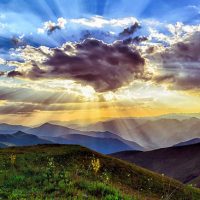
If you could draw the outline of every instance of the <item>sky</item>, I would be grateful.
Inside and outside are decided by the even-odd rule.
[[[171,113],[196,113],[200,111],[200,0],[142,0],[138,1],[134,0],[42,0],[0,0],[0,121],[8,123],[32,125],[54,120],[78,123],[90,123],[115,118],[139,117],[156,116]]]

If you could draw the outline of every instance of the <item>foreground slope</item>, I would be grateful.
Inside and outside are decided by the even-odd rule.
[[[196,138],[182,142],[179,143],[173,146],[185,146],[189,145],[196,144],[200,143],[200,138]]]
[[[197,144],[184,146],[174,147],[165,148],[151,151],[143,152],[128,151],[120,152],[113,154],[113,156],[124,160],[132,162],[138,165],[156,172],[166,174],[166,175],[174,178],[183,182],[184,183],[194,183],[197,185],[196,186],[200,187],[200,173],[200,143]],[[195,182],[192,181],[195,179]]]
[[[3,199],[85,199],[104,199],[111,200],[128,199],[133,200],[152,199],[193,200],[200,199],[200,190],[184,185],[177,181],[157,174],[121,160],[100,154],[92,151],[86,148],[75,145],[55,145],[41,145],[29,147],[14,147],[0,150],[0,198]]]

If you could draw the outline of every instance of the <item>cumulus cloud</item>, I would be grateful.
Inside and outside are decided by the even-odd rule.
[[[29,62],[29,67],[21,67],[15,70],[8,73],[8,76],[15,75],[32,79],[43,79],[41,78],[50,79],[54,78],[57,79],[65,79],[74,80],[83,84],[92,86],[95,90],[99,92],[103,92],[117,89],[131,82],[135,79],[141,79],[145,78],[145,61],[140,54],[136,47],[123,44],[120,40],[112,44],[107,44],[99,40],[93,39],[87,39],[80,43],[67,43],[60,48],[51,49],[51,56],[49,53],[48,57],[40,63],[33,61],[31,66]],[[44,52],[43,53],[40,48],[35,50],[43,56]],[[29,61],[30,63],[30,58],[28,54]]]
[[[198,31],[192,34],[188,37],[183,40],[178,42],[167,48],[165,50],[158,53],[154,57],[157,62],[161,64],[162,68],[160,69],[161,73],[157,76],[155,78],[156,82],[161,83],[165,83],[169,84],[169,87],[173,89],[179,90],[183,90],[200,89],[200,53],[199,55],[200,49],[200,32]]]
[[[134,24],[135,27],[138,22],[137,19],[133,17],[120,18],[116,19],[108,19],[101,16],[93,16],[89,18],[65,19],[66,18],[59,18],[58,17],[57,22],[50,21],[44,22],[42,27],[40,29],[39,27],[37,31],[39,34],[43,34],[47,32],[49,34],[53,33],[55,30],[64,29],[65,29],[66,24],[73,29],[74,27],[78,26],[78,30],[83,29],[81,28],[90,29],[101,29],[112,30],[125,27],[130,26]],[[130,32],[132,28],[134,28],[133,26],[130,30]]]
[[[63,18],[58,18],[57,21],[57,23],[50,21],[48,21],[44,23],[42,28],[38,28],[38,33],[42,34],[43,33],[48,32],[46,33],[50,34],[57,30],[64,29],[65,27],[66,22],[67,24],[67,20]]]
[[[152,25],[146,22],[149,27],[148,26],[149,32],[149,40],[162,43],[167,45],[171,45],[175,44],[180,41],[187,38],[193,34],[194,33],[200,31],[200,25],[186,25],[180,22],[178,22],[175,24],[161,24],[149,26],[150,25]]]
[[[121,27],[128,26],[137,22],[137,19],[133,17],[120,18],[116,19],[107,19],[101,16],[93,16],[90,18],[85,18],[73,19],[69,20],[69,23],[77,24],[89,27],[97,28],[101,28],[106,26],[113,27]]]

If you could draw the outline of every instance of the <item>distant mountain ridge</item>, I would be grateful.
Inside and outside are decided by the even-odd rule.
[[[14,146],[27,146],[41,144],[52,144],[53,142],[46,140],[40,138],[34,135],[23,133],[25,132],[19,131],[13,134],[1,134],[0,137],[0,145],[1,147]]]
[[[121,150],[144,150],[144,148],[138,144],[134,142],[126,140],[115,134],[107,131],[103,132],[87,131],[81,131],[62,126],[47,123],[44,124],[38,127],[26,130],[28,134],[33,134],[44,138],[51,139],[51,141],[63,144],[77,144],[82,145],[102,153],[108,153],[115,152]]]
[[[95,123],[85,127],[80,126],[75,129],[64,126],[48,123],[46,123],[34,128],[30,128],[25,126],[19,126],[4,124],[0,124],[0,134],[11,134],[19,131],[15,129],[22,129],[21,131],[39,136],[45,137],[49,136],[54,137],[63,137],[63,135],[76,134],[84,135],[93,137],[106,138],[113,138],[117,139],[131,147],[135,150],[150,150],[172,146],[182,142],[191,140],[191,139],[200,137],[200,119],[193,117],[189,118],[185,118],[181,120],[175,119],[165,119],[160,117],[160,118],[151,119],[149,118],[127,118],[115,119],[107,121]],[[141,149],[141,146],[145,148]]]
[[[41,144],[57,143],[60,144],[76,144],[84,146],[105,154],[109,154],[114,152],[128,150],[143,150],[145,149],[135,142],[125,140],[118,136],[113,133],[107,132],[85,132],[72,129],[48,123],[46,123],[38,127],[26,129],[26,133],[21,131],[19,131],[13,134],[0,134],[0,147],[2,148],[8,146],[23,146]]]
[[[15,125],[3,123],[1,123],[0,126],[0,134],[12,134],[18,131],[23,131],[29,129],[30,127],[23,126],[21,125]]]
[[[134,145],[136,146],[130,146],[127,144],[123,142],[118,139],[114,138],[105,138],[95,137],[77,134],[68,134],[70,135],[65,135],[61,137],[43,137],[46,139],[51,141],[55,143],[62,144],[77,144],[91,149],[104,154],[108,154],[123,150],[130,150],[143,149],[142,147],[136,144]]]
[[[168,119],[160,118],[155,120],[143,119],[119,119],[111,120],[99,123],[92,124],[83,128],[83,130],[87,130],[91,131],[93,130],[104,131],[108,131],[113,132],[120,136],[128,140],[134,141],[140,144],[147,149],[155,149],[164,147],[168,147],[187,140],[200,137],[200,118],[191,117],[193,118],[182,119],[184,120],[172,119]]]

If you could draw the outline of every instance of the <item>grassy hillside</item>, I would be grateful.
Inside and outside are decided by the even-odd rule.
[[[200,143],[191,145],[183,146],[176,146],[149,151],[143,152],[128,151],[120,152],[112,154],[112,156],[134,163],[137,165],[156,172],[162,174],[162,173],[166,175],[176,179],[186,184],[186,183],[191,184],[195,184],[195,186],[200,187],[200,167],[199,169],[200,163]]]
[[[158,200],[162,199],[183,200],[196,200],[200,199],[200,191],[189,186],[185,186],[179,182],[161,175],[159,175],[129,163],[107,156],[102,155],[82,147],[74,145],[40,145],[31,147],[14,147],[0,150],[0,199],[39,199],[78,199],[82,200],[87,199],[124,200],[132,200],[153,199]]]

